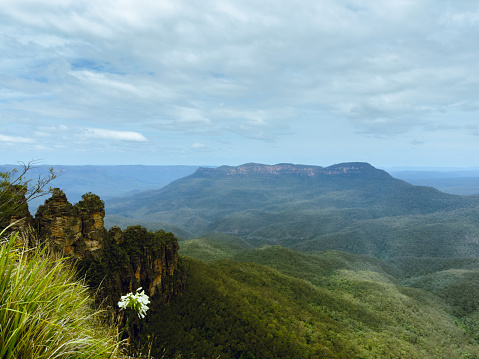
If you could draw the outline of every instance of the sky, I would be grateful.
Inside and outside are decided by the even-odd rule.
[[[479,160],[479,2],[462,0],[261,0],[0,0],[0,164],[39,160],[45,164],[82,165],[133,164],[156,165],[238,165],[249,162],[270,164],[291,163],[326,166],[341,162],[364,161],[378,167],[410,166],[421,167],[478,167]]]

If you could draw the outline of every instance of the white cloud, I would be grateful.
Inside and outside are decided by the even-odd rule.
[[[34,142],[33,139],[25,137],[15,136],[9,136],[0,134],[0,142],[13,143],[11,144],[22,143],[32,143]]]
[[[196,149],[205,149],[206,147],[206,145],[201,143],[193,143],[191,146],[191,148]]]
[[[265,143],[288,143],[287,137],[303,128],[306,120],[311,133],[325,133],[334,127],[333,123],[349,124],[347,130],[359,136],[397,137],[431,131],[435,126],[438,112],[454,121],[469,111],[471,117],[479,111],[476,92],[479,85],[479,51],[476,44],[479,34],[478,7],[474,2],[457,0],[452,7],[449,0],[395,0],[387,1],[365,0],[283,1],[226,0],[108,0],[93,2],[86,0],[55,0],[44,2],[32,0],[3,0],[0,16],[0,93],[3,100],[0,104],[0,112],[14,129],[20,121],[33,123],[47,146],[50,132],[42,131],[39,127],[54,127],[60,131],[60,122],[69,126],[62,135],[68,136],[75,126],[88,129],[82,134],[87,137],[126,141],[146,142],[145,132],[153,145],[172,138],[182,148],[188,148],[191,143],[226,137]],[[135,132],[108,129],[134,128]]]
[[[97,138],[109,140],[120,141],[145,142],[148,141],[147,138],[140,133],[131,131],[121,131],[105,129],[93,128],[89,128],[83,130],[82,136],[93,138]]]

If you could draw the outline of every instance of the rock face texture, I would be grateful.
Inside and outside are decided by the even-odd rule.
[[[153,300],[167,302],[173,296],[183,293],[185,279],[182,273],[178,254],[179,246],[173,234],[162,231],[150,232],[140,226],[132,226],[123,231],[118,227],[111,228],[109,232],[110,243],[105,247],[104,254],[100,262],[93,258],[84,261],[88,270],[94,270],[95,274],[91,277],[93,281],[99,280],[104,282],[103,289],[107,291],[105,297],[110,292],[119,292],[123,293],[132,292],[141,286]]]
[[[107,231],[104,227],[104,203],[98,196],[88,193],[82,196],[82,200],[73,206],[60,189],[54,189],[52,196],[38,209],[33,222],[40,239],[55,251],[63,255],[76,259],[80,272],[92,286],[98,288],[102,298],[109,304],[114,307],[121,296],[142,287],[149,296],[151,301],[167,301],[174,295],[183,293],[185,279],[181,271],[178,253],[179,247],[176,237],[171,233],[160,231],[153,233],[140,226],[129,227],[123,231],[118,227],[114,227]]]
[[[82,230],[82,220],[76,207],[69,203],[64,193],[56,187],[51,198],[46,200],[44,205],[40,206],[37,211],[35,218],[36,226],[38,231],[38,235],[51,247],[58,252],[62,252],[65,256],[73,256],[81,259],[85,254],[85,250],[86,246]]]
[[[356,162],[345,163],[334,165],[328,167],[300,165],[294,164],[284,163],[273,165],[267,165],[255,163],[248,163],[235,167],[227,166],[223,166],[216,168],[198,168],[196,172],[198,174],[207,176],[221,174],[230,176],[235,175],[261,174],[268,175],[274,175],[295,174],[309,177],[322,176],[365,174],[385,175],[386,172],[376,169],[368,163]]]

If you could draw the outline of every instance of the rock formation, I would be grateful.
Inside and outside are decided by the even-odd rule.
[[[168,302],[171,296],[183,293],[184,280],[181,271],[178,253],[179,247],[176,237],[171,233],[167,233],[163,231],[151,232],[140,226],[132,226],[123,231],[118,227],[111,228],[109,232],[110,243],[104,251],[102,262],[106,264],[103,268],[107,278],[104,287],[113,292],[132,292],[141,286],[152,299]],[[98,269],[98,265],[92,267]]]
[[[295,174],[310,177],[321,176],[365,174],[385,175],[386,172],[376,169],[368,163],[356,162],[344,163],[330,166],[325,168],[320,166],[310,166],[284,163],[273,165],[267,165],[255,163],[248,163],[235,167],[227,166],[223,166],[216,168],[198,168],[196,174],[204,176],[218,175],[221,174],[230,176],[235,175],[260,174],[269,175],[276,175]]]
[[[78,213],[78,209],[68,202],[65,194],[60,189],[55,188],[53,192],[52,197],[46,200],[44,205],[39,207],[35,216],[36,227],[40,238],[56,251],[62,253],[67,256],[73,256],[81,259],[85,254],[85,244],[83,239],[82,226],[82,221]]]
[[[33,224],[37,237],[51,249],[76,261],[80,272],[92,286],[98,288],[101,300],[114,307],[122,295],[142,287],[149,296],[151,301],[168,301],[173,295],[182,294],[185,280],[180,267],[178,254],[179,246],[176,238],[173,234],[162,231],[150,232],[140,226],[129,227],[123,231],[118,227],[114,227],[107,231],[104,227],[104,203],[99,197],[91,193],[84,194],[81,201],[74,205],[68,202],[66,195],[59,189],[54,189],[51,197],[38,210],[33,220],[29,213],[25,215]]]

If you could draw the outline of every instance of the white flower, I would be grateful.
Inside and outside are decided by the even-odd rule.
[[[122,311],[122,309],[131,308],[137,313],[140,318],[144,318],[147,310],[149,309],[147,305],[150,303],[148,296],[144,292],[141,287],[137,289],[137,294],[129,293],[121,297],[121,299],[118,303],[118,305]]]

